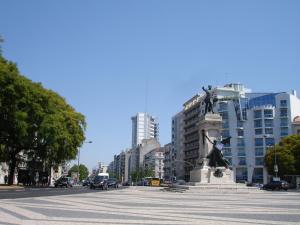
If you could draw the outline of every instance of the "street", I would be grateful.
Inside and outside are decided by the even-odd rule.
[[[280,225],[299,224],[300,218],[300,196],[299,192],[286,191],[279,191],[275,192],[258,190],[241,192],[232,190],[199,190],[195,191],[189,190],[183,193],[178,193],[162,191],[162,188],[140,187],[131,187],[110,191],[92,191],[88,189],[72,190],[73,189],[57,190],[53,189],[49,190],[52,196],[45,196],[28,198],[10,199],[1,199],[0,212],[0,224],[12,225],[13,224],[43,224],[47,225],[74,224],[221,224],[275,224]],[[65,192],[69,192],[69,195],[57,195]],[[83,191],[75,195],[75,191]],[[29,194],[35,191],[30,189]]]
[[[7,189],[1,190],[0,188],[0,200],[3,199],[10,199],[25,198],[40,197],[51,196],[70,195],[86,193],[103,191],[98,189],[96,190],[91,190],[90,188],[86,187],[78,186],[77,188],[76,186],[72,188],[57,188],[51,187],[41,188],[43,187],[37,188],[24,188],[10,189],[12,190]],[[109,188],[108,191],[116,190],[114,188]],[[123,188],[125,187],[120,187]]]

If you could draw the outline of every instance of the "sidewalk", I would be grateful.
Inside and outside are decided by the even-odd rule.
[[[10,185],[0,184],[0,191],[3,190],[9,190],[20,189],[24,189],[24,187],[23,186],[15,185],[16,184],[9,186]]]

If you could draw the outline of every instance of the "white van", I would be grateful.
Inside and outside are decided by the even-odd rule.
[[[103,179],[108,180],[109,178],[109,174],[107,173],[98,173],[98,176],[103,177]]]

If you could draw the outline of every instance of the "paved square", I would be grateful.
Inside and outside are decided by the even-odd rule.
[[[28,224],[32,225],[37,224],[43,224],[47,225],[54,224],[161,224],[272,224],[300,224],[300,192],[274,192],[258,191],[245,192],[218,190],[209,190],[189,191],[182,193],[165,192],[160,190],[162,188],[138,187],[131,187],[127,189],[105,192],[102,191],[90,193],[20,199],[12,199],[0,200],[0,224]]]

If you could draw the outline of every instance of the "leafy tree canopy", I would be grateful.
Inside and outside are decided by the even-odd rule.
[[[269,149],[265,157],[265,163],[267,167],[269,175],[270,174],[275,175],[274,169],[275,161],[275,154],[276,156],[276,160],[278,167],[278,174],[281,178],[284,175],[299,175],[300,173],[300,135],[292,135],[282,139],[279,143],[279,144]]]
[[[0,54],[0,161],[9,163],[10,167],[9,179],[9,183],[12,184],[14,171],[19,161],[26,155],[27,159],[44,161],[50,169],[50,167],[75,158],[79,148],[82,144],[85,138],[84,133],[86,125],[84,116],[73,109],[63,98],[53,91],[46,89],[39,83],[33,82],[20,74],[15,64],[5,59]]]
[[[81,164],[79,166],[79,175],[80,181],[81,181],[87,178],[89,174],[88,168],[85,165]],[[73,165],[69,171],[68,170],[68,175],[71,176],[73,172],[74,173],[77,173],[78,171],[78,165]]]

